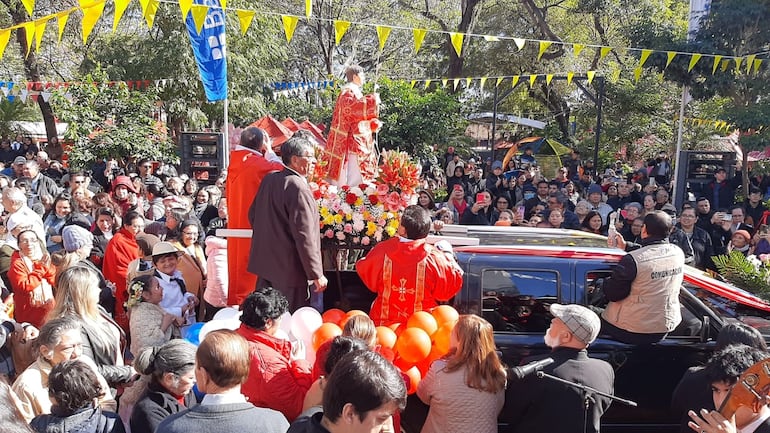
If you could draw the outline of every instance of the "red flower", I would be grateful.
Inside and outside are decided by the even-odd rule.
[[[351,193],[347,193],[345,198],[345,202],[350,205],[356,204],[355,203],[358,198],[356,195]]]
[[[351,189],[350,188],[348,185],[344,185],[341,187],[342,191],[347,192]]]
[[[377,195],[375,194],[373,194],[368,196],[369,200],[372,205],[376,205],[379,203],[379,199]]]
[[[312,191],[314,199],[317,200],[318,200],[322,197],[322,193],[320,189],[317,189]]]

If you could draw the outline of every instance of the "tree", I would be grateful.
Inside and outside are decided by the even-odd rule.
[[[169,139],[164,127],[154,120],[151,115],[154,109],[157,96],[152,88],[140,91],[129,90],[125,83],[110,84],[105,74],[100,68],[82,77],[81,83],[70,85],[67,91],[69,95],[59,91],[53,95],[53,104],[62,121],[69,124],[65,137],[74,144],[68,153],[70,165],[77,168],[84,168],[101,159],[125,157],[124,158],[144,157],[156,160],[178,163],[175,146]]]

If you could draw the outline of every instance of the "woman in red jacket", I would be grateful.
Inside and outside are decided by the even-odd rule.
[[[305,395],[312,384],[311,365],[304,359],[304,351],[297,347],[293,348],[289,341],[274,336],[280,325],[280,318],[288,309],[288,301],[284,295],[272,288],[264,288],[251,293],[242,304],[241,324],[237,332],[249,342],[251,363],[248,377],[241,390],[251,403],[259,407],[265,407],[282,412],[290,422],[297,418],[301,412]]]
[[[115,284],[115,311],[114,318],[124,331],[128,332],[129,326],[126,307],[124,305],[128,297],[126,288],[128,265],[134,260],[140,257],[139,247],[136,241],[136,235],[144,230],[144,218],[138,213],[133,210],[124,215],[122,228],[116,233],[108,243],[103,262],[103,271],[105,278]]]
[[[8,275],[14,294],[15,311],[14,315],[17,322],[27,322],[38,328],[42,327],[46,315],[54,307],[53,286],[56,272],[43,243],[33,230],[25,230],[18,234],[19,251],[13,253]]]

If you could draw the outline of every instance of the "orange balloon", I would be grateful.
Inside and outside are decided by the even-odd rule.
[[[397,336],[400,336],[403,331],[403,330],[407,328],[404,326],[400,326],[403,324],[401,323],[398,322],[388,325],[389,328],[395,332]]]
[[[415,366],[404,372],[409,378],[408,394],[413,394],[416,392],[418,385],[422,378],[422,376],[418,368]]]
[[[385,347],[392,349],[396,342],[397,338],[397,334],[391,329],[387,327],[383,326],[377,326],[376,329],[377,342],[380,346]]]
[[[432,337],[434,346],[438,352],[443,355],[449,352],[450,346],[450,337],[456,322],[450,322],[443,325],[434,333]]]
[[[339,324],[341,320],[347,317],[345,312],[340,309],[334,308],[328,310],[322,314],[322,319],[323,323],[330,323]]]
[[[351,310],[346,313],[345,317],[341,318],[340,322],[339,323],[340,328],[344,329],[345,325],[349,319],[349,318],[354,316],[357,315],[367,315],[364,311],[360,310]]]
[[[448,322],[456,322],[459,318],[459,314],[452,306],[448,305],[439,305],[431,310],[431,314],[436,320],[439,326],[439,327],[444,324]]]
[[[400,371],[405,372],[411,368],[415,366],[415,363],[407,361],[400,357],[397,357],[393,362],[394,366],[396,366]]]
[[[337,325],[333,323],[323,323],[314,333],[312,337],[312,342],[313,348],[317,351],[322,344],[342,334],[342,329]]]
[[[408,362],[415,363],[420,362],[430,354],[431,346],[430,336],[423,330],[419,328],[407,328],[398,338],[396,344],[396,350],[400,357]]]
[[[438,328],[438,324],[435,318],[429,313],[425,311],[419,311],[412,314],[409,318],[407,322],[407,328],[418,328],[424,330],[429,336],[436,332]]]
[[[416,364],[416,368],[417,367],[421,373],[422,377],[425,377],[432,363],[443,355],[439,353],[435,346],[431,350],[430,355],[422,361]]]

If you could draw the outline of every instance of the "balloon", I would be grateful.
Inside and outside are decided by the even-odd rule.
[[[435,346],[431,350],[430,355],[422,361],[416,364],[416,366],[420,372],[422,377],[425,377],[431,365],[434,361],[442,356],[437,350]]]
[[[394,366],[396,366],[400,371],[405,372],[411,368],[415,366],[415,363],[407,361],[400,357],[397,357],[393,362]]]
[[[436,331],[432,337],[434,346],[438,352],[442,355],[448,353],[450,348],[450,338],[456,322],[450,322],[443,325]]]
[[[295,338],[305,341],[306,343],[311,341],[313,333],[322,325],[323,321],[320,313],[311,307],[302,307],[296,310],[292,316],[290,327],[291,333]]]
[[[288,335],[291,331],[291,327],[292,317],[291,315],[288,311],[283,313],[280,317],[279,326],[279,330],[283,331],[283,332]]]
[[[199,337],[200,332],[205,323],[199,322],[182,328],[181,330],[183,338],[194,345],[198,346],[200,342]]]
[[[417,311],[410,316],[407,322],[407,328],[418,328],[424,330],[429,336],[436,332],[438,328],[438,324],[435,318],[429,313],[425,311]]]
[[[333,308],[326,311],[322,314],[322,319],[324,323],[333,323],[338,325],[343,319],[347,317],[346,313],[338,308]]]
[[[395,332],[397,336],[400,336],[402,332],[406,329],[406,326],[400,326],[403,324],[397,322],[392,324],[388,325],[389,328]]]
[[[363,315],[368,316],[364,311],[360,310],[350,310],[350,311],[346,313],[346,317],[342,318],[339,324],[340,328],[344,329],[345,325],[350,318],[357,315]]]
[[[383,347],[381,346],[378,351],[382,356],[390,362],[393,363],[395,359],[395,353],[392,348]]]
[[[274,337],[276,338],[285,340],[289,341],[291,339],[290,338],[288,333],[282,329],[279,329],[275,332]]]
[[[444,324],[448,322],[456,322],[459,318],[459,314],[452,306],[448,305],[439,305],[431,310],[431,314],[436,320],[439,326],[439,327]]]
[[[415,363],[420,362],[430,354],[431,346],[430,336],[423,330],[419,328],[407,328],[398,338],[396,344],[396,350],[400,357],[408,362]]]
[[[422,378],[422,376],[418,368],[415,366],[404,372],[408,377],[409,381],[408,394],[412,394],[416,392],[418,385]]]
[[[201,343],[209,333],[214,331],[223,329],[234,330],[239,329],[241,321],[237,318],[233,319],[221,320],[212,320],[204,324],[200,330],[198,339]]]
[[[220,310],[214,315],[213,320],[225,320],[240,317],[241,313],[237,307],[227,307]]]
[[[338,325],[331,323],[324,323],[315,331],[312,337],[312,347],[316,352],[322,344],[342,334],[342,329]]]
[[[387,327],[383,326],[377,326],[376,329],[376,334],[377,342],[380,346],[392,349],[396,342],[397,338],[397,334],[391,329]]]

